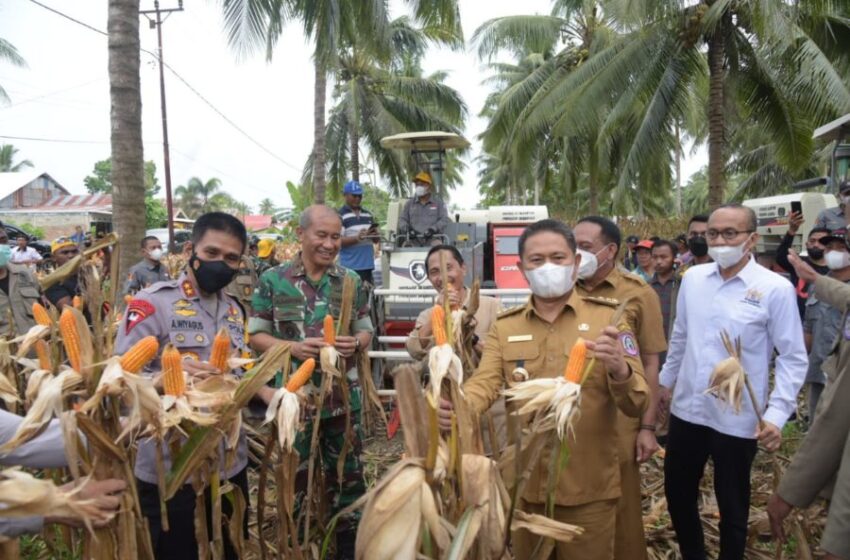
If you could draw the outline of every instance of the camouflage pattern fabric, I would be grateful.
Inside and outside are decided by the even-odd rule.
[[[271,269],[278,265],[277,261],[276,261],[272,255],[267,259],[263,259],[256,256],[252,257],[253,262],[257,277],[261,276],[264,272]]]
[[[238,300],[248,315],[250,315],[252,298],[258,281],[258,274],[255,268],[255,264],[252,258],[247,256],[243,256],[238,272],[230,283],[224,289],[225,293]]]
[[[298,342],[311,337],[323,337],[323,318],[329,313],[334,317],[340,317],[342,299],[343,281],[347,275],[355,282],[355,299],[350,328],[351,333],[372,332],[368,295],[359,276],[353,271],[334,264],[316,283],[308,278],[299,252],[294,259],[269,270],[262,275],[252,300],[252,315],[249,325],[249,333],[265,332],[279,339]],[[322,418],[346,414],[340,383],[334,383],[332,392],[323,403]],[[351,362],[346,365],[351,410],[359,411],[361,407],[361,393],[355,369],[350,368],[355,364]],[[321,386],[322,374],[318,367],[312,378],[312,383],[317,389]],[[301,363],[293,358],[293,370]],[[278,375],[277,386],[281,384],[282,379]]]
[[[347,451],[344,461],[342,480],[337,479],[337,464],[345,442],[346,419],[344,415],[321,419],[320,424],[318,449],[324,474],[324,486],[326,503],[330,509],[329,518],[352,504],[366,492],[361,459],[362,447],[362,434],[358,412],[351,412],[351,426],[354,433],[352,448]],[[294,448],[302,459],[298,467],[295,485],[295,519],[299,516],[301,504],[306,500],[308,474],[308,461],[310,450],[310,440],[313,428],[313,422],[306,422],[303,429],[297,436]],[[337,539],[350,532],[352,544],[360,517],[360,510],[349,515],[341,516],[336,527]]]

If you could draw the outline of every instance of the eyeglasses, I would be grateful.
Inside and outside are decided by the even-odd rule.
[[[730,228],[721,231],[713,229],[707,230],[706,235],[707,240],[716,240],[720,236],[722,236],[724,240],[729,241],[735,239],[738,235],[746,233],[753,233],[753,230],[735,230]]]

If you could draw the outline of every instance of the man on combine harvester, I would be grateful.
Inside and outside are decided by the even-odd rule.
[[[433,183],[431,175],[423,170],[414,177],[414,197],[407,201],[401,213],[399,220],[399,231],[407,235],[408,243],[414,246],[426,246],[432,244],[438,244],[442,241],[434,236],[443,235],[449,222],[446,206],[440,199],[432,194]]]

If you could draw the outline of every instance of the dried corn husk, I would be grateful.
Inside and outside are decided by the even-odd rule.
[[[43,338],[49,334],[51,330],[49,326],[46,326],[37,324],[32,327],[24,334],[15,338],[10,342],[18,344],[18,348],[15,355],[17,359],[26,355],[35,343],[38,340]]]
[[[47,515],[80,518],[90,529],[93,522],[107,522],[115,516],[98,508],[95,500],[79,498],[79,487],[68,492],[56,486],[50,480],[40,480],[25,472],[17,469],[8,469],[0,472],[0,509],[4,517],[22,517]]]
[[[553,423],[561,440],[563,440],[572,432],[574,423],[577,419],[578,408],[581,391],[581,385],[567,380],[560,376],[555,378],[532,379],[517,383],[503,392],[506,398],[521,405],[516,414],[522,415],[531,413],[535,414],[537,420],[541,425]]]
[[[562,542],[571,542],[576,537],[584,533],[584,529],[580,527],[566,523],[556,521],[550,518],[537,514],[531,514],[520,510],[515,510],[511,525],[511,530],[514,531],[524,529],[536,535],[546,538],[550,538]]]
[[[713,395],[726,404],[731,405],[736,414],[741,412],[743,391],[746,383],[745,379],[746,375],[740,361],[740,337],[734,345],[729,335],[724,329],[720,335],[729,356],[717,364],[713,371],[709,382],[709,386],[704,393]]]

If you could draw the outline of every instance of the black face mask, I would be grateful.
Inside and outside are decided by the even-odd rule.
[[[201,259],[193,252],[189,262],[199,288],[204,292],[208,294],[216,293],[227,286],[239,271],[230,267],[223,261],[206,261]]]
[[[708,255],[708,247],[706,239],[702,237],[695,237],[688,240],[688,247],[691,253],[696,257],[702,257]]]
[[[825,253],[824,249],[814,247],[810,248],[807,248],[808,257],[813,260],[819,260],[823,258]]]

